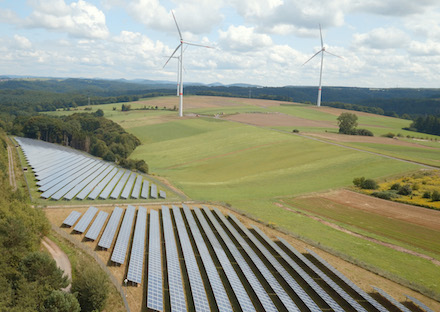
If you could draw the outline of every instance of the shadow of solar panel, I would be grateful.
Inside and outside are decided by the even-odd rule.
[[[150,197],[156,199],[158,198],[157,186],[155,184],[151,184]]]
[[[309,254],[311,255],[328,269],[339,278],[343,281],[362,297],[379,311],[384,312],[389,311],[385,308],[370,296],[351,281],[341,273],[338,271],[313,251],[308,249],[306,249]]]
[[[137,199],[139,198],[142,185],[142,177],[141,175],[137,175],[136,181],[135,181],[132,193],[131,192],[131,197]]]
[[[69,215],[62,223],[70,227],[74,225],[77,220],[78,220],[81,215],[81,213],[76,211],[72,211]]]
[[[194,251],[192,247],[190,239],[186,230],[185,224],[182,217],[179,207],[173,205],[172,207],[179,238],[184,258],[186,268],[190,284],[191,291],[193,298],[196,311],[204,311],[208,312],[211,310],[209,304],[205,289],[201,275],[198,267],[197,262]]]
[[[211,288],[212,288],[217,306],[220,312],[227,312],[232,311],[232,307],[223,284],[221,280],[217,270],[215,264],[212,259],[208,249],[205,244],[202,235],[199,230],[196,223],[194,218],[188,206],[183,205],[183,210],[193,237],[196,244],[197,249],[199,253],[208,277]]]
[[[269,284],[270,286],[282,302],[285,308],[289,311],[299,311],[297,306],[269,270],[259,257],[248,244],[233,226],[229,222],[221,212],[216,208],[214,211],[232,235],[238,242],[260,273]]]
[[[134,173],[133,173],[128,180],[121,194],[121,198],[124,199],[125,199],[129,198],[131,191],[132,188],[135,181],[137,175]]]
[[[411,311],[398,301],[387,293],[381,289],[376,287],[373,287],[374,290],[400,310],[400,311],[405,312],[411,312]]]
[[[110,218],[110,219],[98,244],[98,246],[102,248],[109,249],[112,243],[119,224],[120,219],[123,213],[123,209],[119,208],[120,207],[115,207]]]
[[[135,213],[136,209],[134,206],[128,205],[123,220],[114,249],[112,254],[111,261],[116,263],[123,264],[125,260],[126,255],[131,232]]]
[[[145,181],[144,179],[141,193],[141,198],[146,199],[148,199],[149,195],[149,181]]]
[[[360,305],[332,280],[300,253],[293,248],[289,248],[300,260],[310,268],[357,311],[362,312],[366,312],[366,310]],[[268,259],[271,263],[277,261],[272,255],[256,238],[249,230],[245,228],[235,216],[230,215],[231,219],[237,224]],[[289,264],[294,261],[276,244],[271,240],[256,226],[252,225],[254,229],[263,240],[283,259]],[[280,274],[292,288],[296,287],[300,287],[292,277],[287,272],[281,264],[278,262],[276,266],[273,264],[276,269]],[[327,300],[326,294],[322,294],[323,300]],[[323,290],[316,289],[315,292],[323,292]],[[312,299],[303,298],[303,302],[305,300],[312,301]],[[338,308],[336,306],[332,309]],[[341,307],[340,311],[343,311]]]
[[[179,261],[179,260],[171,217],[169,209],[167,206],[162,206],[162,216],[164,232],[165,242],[166,258],[168,277],[168,281],[170,296],[171,311],[187,311],[186,304],[186,300],[184,292],[184,288]]]
[[[148,272],[147,295],[147,308],[159,311],[163,311],[163,290],[162,275],[161,240],[160,236],[159,213],[155,210],[150,210],[149,242],[148,263]]]
[[[108,198],[108,197],[122,176],[124,174],[125,170],[119,170],[114,176],[108,183],[103,190],[99,196],[99,198],[104,199]]]
[[[240,306],[243,311],[256,311],[254,306],[239,277],[238,276],[229,259],[208,223],[199,208],[193,206],[193,211],[194,211],[216,255],[223,269],[230,284],[238,302]]]
[[[99,211],[98,215],[87,232],[85,236],[85,238],[95,241],[101,231],[104,224],[107,219],[108,215],[108,213],[103,211]]]
[[[417,299],[408,295],[404,295],[417,306],[426,312],[435,312],[432,310],[423,303]]]
[[[86,230],[98,210],[96,207],[91,206],[86,212],[77,224],[74,229],[76,231],[82,233]]]
[[[128,280],[138,284],[142,283],[142,278],[144,259],[145,242],[146,230],[147,212],[146,208],[140,206],[138,210],[132,246],[130,259],[127,276]]]

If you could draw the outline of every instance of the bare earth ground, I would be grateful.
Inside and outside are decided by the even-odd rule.
[[[43,237],[42,244],[50,254],[55,261],[58,267],[63,270],[65,274],[69,279],[71,282],[72,278],[72,275],[71,264],[68,257],[67,256],[54,242],[47,237]],[[70,284],[65,288],[61,290],[69,292],[71,288],[71,284]]]
[[[381,200],[381,199],[347,190],[337,190],[316,195],[313,195],[313,197],[319,196],[340,204],[370,212],[390,218],[401,220],[419,225],[436,230],[440,230],[440,211],[431,209],[389,201]]]
[[[409,142],[400,140],[396,138],[376,137],[363,136],[349,135],[334,133],[327,132],[319,133],[315,133],[303,132],[303,134],[323,139],[326,139],[337,142],[348,142],[371,143],[393,145],[412,147],[422,148],[429,149],[436,149],[436,148],[423,145],[416,143]]]
[[[236,216],[244,225],[248,227],[252,224],[257,226],[261,229],[274,241],[277,237],[281,237],[285,239],[300,252],[306,252],[306,248],[314,250],[322,257],[356,284],[369,293],[372,291],[371,284],[379,287],[401,302],[405,301],[403,294],[408,294],[420,300],[436,311],[440,311],[440,303],[430,299],[420,294],[400,285],[354,265],[281,232],[265,226],[240,214],[220,206],[214,206],[219,208],[224,215],[232,214]],[[45,212],[51,223],[59,227],[64,231],[75,238],[80,244],[85,244],[97,253],[101,260],[109,264],[109,268],[112,273],[122,284],[127,272],[127,261],[129,257],[129,252],[124,265],[120,266],[110,266],[110,260],[111,254],[115,241],[110,249],[106,251],[96,247],[100,237],[94,242],[84,240],[84,234],[74,234],[72,228],[67,228],[61,227],[62,223],[72,210],[74,210],[84,213],[88,208],[83,207],[55,208],[46,209]],[[127,298],[131,311],[143,311],[142,306],[145,294],[145,277],[143,283],[137,287],[129,285],[126,289]],[[107,211],[110,215],[115,205],[109,206],[101,206],[100,210]],[[148,210],[153,209],[159,210],[161,205],[144,205]],[[126,205],[116,205],[122,208],[126,208]],[[215,207],[210,204],[209,207]],[[351,199],[356,199],[356,196]]]
[[[242,114],[227,116],[222,119],[250,124],[263,127],[280,126],[303,127],[313,127],[334,128],[338,128],[334,123],[326,121],[315,121],[301,118],[289,115],[278,113],[246,113]]]

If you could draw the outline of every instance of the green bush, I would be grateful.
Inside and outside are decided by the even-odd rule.
[[[355,132],[356,135],[365,136],[374,136],[372,132],[370,130],[366,129],[356,129]]]
[[[440,192],[436,190],[432,192],[431,196],[431,200],[434,201],[440,201]]]
[[[366,181],[365,179],[361,185],[361,188],[364,189],[377,189],[378,187],[378,186],[377,182],[371,179],[366,179]]]
[[[401,186],[400,183],[394,183],[390,188],[390,190],[394,190],[398,191],[399,190]]]
[[[424,192],[422,197],[426,199],[430,199],[431,197],[431,193],[428,191],[426,191]]]
[[[109,288],[108,279],[105,273],[100,270],[96,265],[84,264],[78,267],[76,275],[72,283],[72,292],[77,294],[78,301],[81,307],[81,311],[89,312],[94,311],[101,311],[105,305],[108,296]]]
[[[404,184],[406,185],[401,186],[398,191],[397,193],[401,195],[408,196],[412,194],[412,189],[410,185],[408,184]]]
[[[390,132],[382,135],[381,136],[383,137],[392,138],[396,137],[394,136],[396,135]]]
[[[364,177],[359,177],[361,178],[354,178],[353,180],[353,184],[358,187],[361,187],[362,183],[366,180],[365,179]]]
[[[379,198],[389,200],[393,198],[397,198],[398,197],[394,192],[388,191],[383,191],[379,192],[373,192],[371,195]]]

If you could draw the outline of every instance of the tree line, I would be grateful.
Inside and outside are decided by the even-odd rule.
[[[429,115],[425,116],[421,116],[415,119],[408,130],[414,130],[419,132],[428,133],[426,134],[440,135],[440,117],[437,117],[432,115]]]
[[[12,134],[59,144],[81,150],[108,161],[113,161],[128,169],[135,169],[148,174],[148,166],[144,160],[127,160],[129,156],[140,143],[139,139],[135,136],[126,132],[120,125],[108,119],[104,118],[102,110],[98,110],[94,113],[77,113],[67,116],[56,117],[43,115],[29,116],[19,116],[13,121],[11,131]]]

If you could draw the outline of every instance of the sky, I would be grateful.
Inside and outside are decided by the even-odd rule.
[[[0,75],[119,79],[145,79],[175,81],[177,76],[177,59],[171,59],[164,69],[164,64],[180,42],[171,11],[174,12],[184,40],[214,48],[190,46],[183,53],[184,81],[229,84],[238,83],[257,84],[263,86],[316,86],[319,80],[320,60],[319,55],[303,66],[310,57],[321,49],[319,27],[321,23],[325,50],[342,57],[338,58],[326,53],[324,59],[323,86],[341,86],[383,88],[407,87],[422,88],[440,88],[440,2],[435,0],[157,0],[0,0]]]

